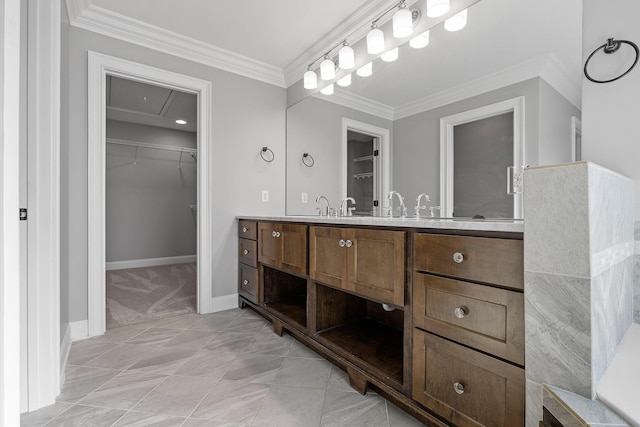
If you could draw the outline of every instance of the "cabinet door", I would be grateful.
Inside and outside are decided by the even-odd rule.
[[[281,250],[281,244],[282,240],[276,237],[279,230],[279,225],[274,223],[266,223],[260,222],[258,225],[258,260],[260,263],[276,267],[279,267],[279,261]]]
[[[344,289],[384,302],[403,307],[404,303],[405,273],[405,233],[400,231],[369,230],[363,229],[349,229],[347,242],[348,248],[348,275]]]
[[[341,288],[346,277],[347,264],[346,246],[341,246],[340,241],[344,241],[345,230],[339,228],[317,227],[310,227],[310,237],[309,254],[310,260],[310,277],[315,280],[336,287]]]
[[[281,248],[280,267],[285,270],[295,274],[306,276],[307,274],[307,225],[285,224],[280,224],[280,236],[277,238],[281,240]]]

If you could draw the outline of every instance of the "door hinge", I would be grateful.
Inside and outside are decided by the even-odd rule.
[[[378,200],[374,200],[373,202],[373,206],[375,207],[379,206],[379,202]]]
[[[377,157],[379,154],[379,150],[375,149],[373,153],[374,157]]]
[[[22,221],[26,221],[27,219],[27,209],[25,208],[20,208],[19,211],[19,220]]]

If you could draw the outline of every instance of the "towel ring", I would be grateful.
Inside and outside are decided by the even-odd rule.
[[[308,153],[304,153],[302,157],[302,161],[304,165],[308,167],[312,167],[313,166],[315,162],[312,156]]]
[[[266,146],[263,146],[259,154],[261,158],[266,162],[268,163],[272,162],[275,158],[273,151]],[[265,157],[265,153],[271,153],[269,154],[271,155],[267,154],[267,157]]]
[[[584,66],[584,73],[588,80],[597,83],[607,83],[615,81],[621,78],[630,72],[637,64],[640,54],[638,46],[633,42],[626,40],[614,40],[613,38],[609,38],[606,43],[594,50],[587,59]],[[635,51],[635,59],[632,65],[622,74],[614,78],[606,80],[601,80],[595,79],[589,75],[587,68],[590,60],[601,48],[605,54],[611,54],[617,51],[623,43],[631,46]]]

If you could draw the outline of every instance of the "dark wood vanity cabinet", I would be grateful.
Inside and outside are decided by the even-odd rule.
[[[310,231],[310,278],[335,287],[385,303],[400,307],[405,306],[405,268],[406,264],[405,247],[405,232],[397,231],[326,227],[311,226]]]
[[[242,296],[255,303],[260,302],[257,250],[257,222],[253,221],[240,220],[238,228],[239,242],[238,293]]]
[[[258,222],[258,261],[263,264],[275,267],[279,269],[303,276],[307,276],[307,225],[267,222]]]

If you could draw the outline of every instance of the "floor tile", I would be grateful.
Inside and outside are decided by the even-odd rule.
[[[242,354],[248,352],[248,350],[255,337],[255,334],[224,332],[219,332],[215,338],[201,349],[216,351],[224,351],[233,352],[237,354]]]
[[[156,326],[160,328],[179,329],[186,329],[190,327],[193,323],[202,317],[201,315],[194,313],[189,314],[167,318],[160,321]]]
[[[98,357],[92,360],[85,365],[89,366],[113,369],[125,369],[144,357],[154,350],[154,348],[147,346],[127,344],[120,344]]]
[[[216,337],[217,333],[208,331],[192,330],[184,330],[164,344],[165,347],[179,347],[183,349],[193,349],[197,350],[203,347]]]
[[[222,316],[234,318],[243,315],[243,313],[247,310],[243,310],[238,308],[234,308],[232,309],[226,310],[213,313],[210,313],[209,316]]]
[[[73,342],[71,348],[67,363],[73,365],[82,365],[101,355],[116,346],[118,345],[115,343],[101,341],[97,341],[90,339]]]
[[[122,343],[142,332],[156,325],[159,321],[151,321],[132,325],[109,329],[103,335],[96,337],[91,338],[91,340],[101,341],[105,341],[117,343]]]
[[[184,424],[185,418],[161,414],[148,413],[135,411],[130,411],[123,416],[114,426],[121,427],[145,427],[149,426],[158,427],[179,427]]]
[[[209,420],[192,418],[188,418],[182,426],[183,427],[246,427],[246,424],[231,423]]]
[[[355,389],[350,386],[347,373],[343,371],[335,365],[332,365],[327,385],[327,389],[333,390],[353,392],[358,393]]]
[[[264,354],[282,356],[286,356],[289,352],[294,339],[290,335],[285,334],[281,337],[276,334],[269,328],[264,328],[255,335],[254,339],[250,344],[246,350],[247,352],[259,354]]]
[[[184,350],[179,348],[161,347],[149,353],[134,364],[129,367],[127,370],[152,373],[163,375],[171,375],[177,370],[190,358],[196,353],[196,350]]]
[[[223,379],[232,380],[237,380],[249,382],[263,383],[267,384],[273,382],[280,367],[283,361],[282,357],[263,355],[243,355],[238,357],[223,377]]]
[[[54,404],[29,413],[21,413],[20,422],[21,427],[38,427],[42,426],[55,417],[72,407],[72,404],[57,402]]]
[[[287,356],[290,357],[296,357],[307,358],[318,359],[325,360],[319,354],[312,350],[308,347],[300,342],[294,339],[290,350]]]
[[[321,422],[321,427],[336,427],[340,426],[361,427],[389,427],[389,423],[386,410],[386,403],[384,399],[376,395],[353,393],[341,391],[327,390],[325,396]]]
[[[107,382],[120,373],[119,370],[108,369],[80,366],[67,366],[66,379],[60,394],[57,398],[57,401],[62,402],[75,403]]]
[[[46,427],[86,427],[90,426],[95,427],[110,426],[115,423],[118,419],[124,415],[126,411],[113,409],[95,407],[80,405],[75,405],[48,423]]]
[[[222,331],[236,318],[231,316],[220,316],[206,315],[195,321],[189,328],[190,329],[210,331]]]
[[[330,373],[331,365],[328,361],[323,360],[296,358],[290,358],[286,357],[283,361],[281,366],[278,371],[274,380],[274,384],[299,386],[317,388],[326,388]]]
[[[126,371],[108,382],[86,397],[79,403],[84,405],[97,406],[119,409],[131,409],[143,398],[156,387],[166,380],[166,376],[136,372]]]
[[[251,423],[252,425],[270,427],[284,427],[317,426],[321,420],[321,416],[325,390],[299,387],[292,387],[277,385],[271,385],[254,420]]]
[[[260,407],[263,400],[269,389],[267,385],[242,382],[221,380],[214,386],[205,398],[191,415],[191,417],[208,419],[216,421],[223,422],[246,424],[253,420]]]
[[[238,357],[236,353],[222,352],[215,352],[202,350],[197,352],[194,356],[187,360],[175,373],[176,375],[191,376],[202,376],[217,380],[222,378]]]
[[[389,420],[390,427],[424,427],[425,425],[396,406],[388,401],[387,402],[387,412]]]
[[[158,346],[166,343],[180,333],[180,331],[175,329],[159,328],[155,327],[146,330],[126,341],[127,344],[150,345],[154,345]]]
[[[137,405],[134,410],[139,411],[156,413],[188,417],[196,407],[202,400],[213,386],[215,382],[207,378],[174,376],[171,376],[156,388]]]
[[[253,332],[257,333],[264,327],[269,323],[262,318],[249,317],[245,316],[241,316],[237,317],[230,322],[224,330],[228,332],[238,332],[249,333]]]

